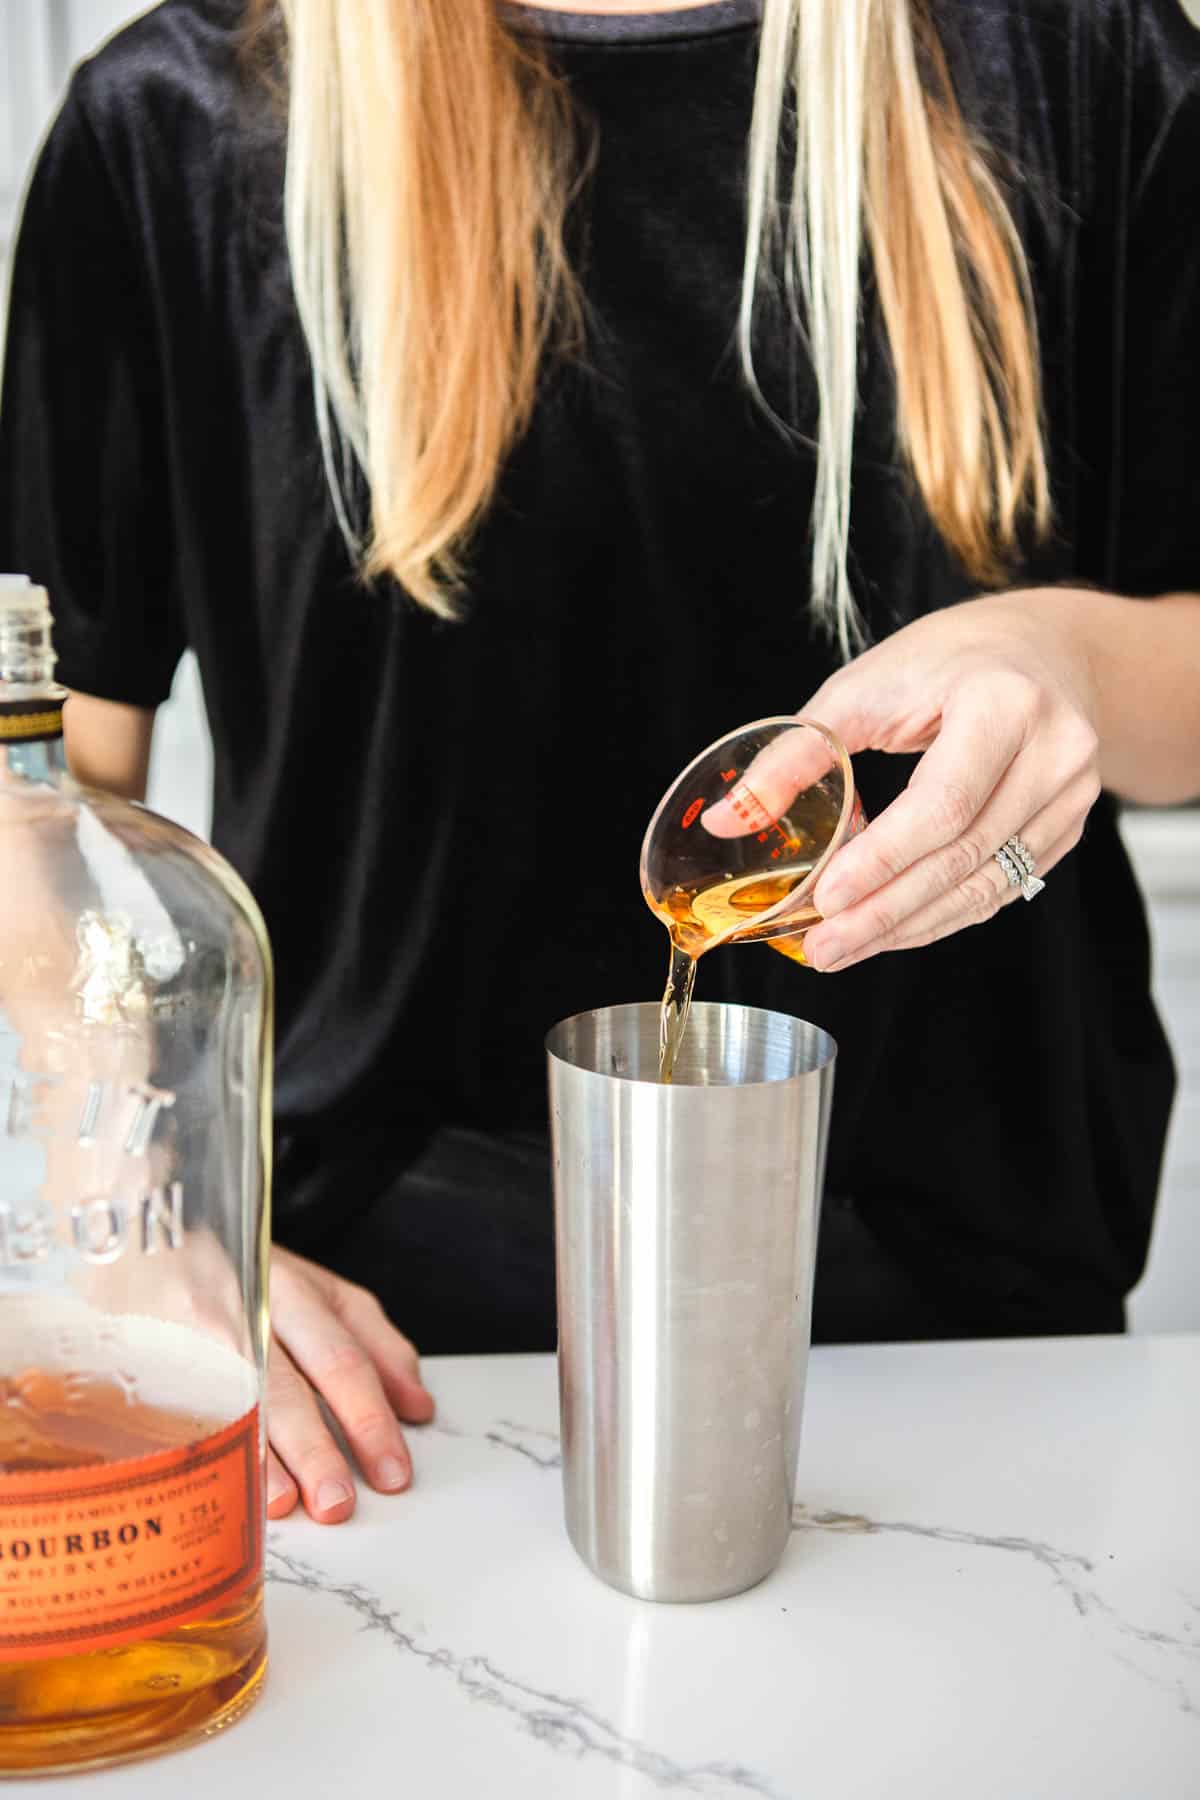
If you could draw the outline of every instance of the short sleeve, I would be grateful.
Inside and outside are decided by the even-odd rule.
[[[1112,586],[1134,596],[1200,590],[1200,34],[1177,0],[1144,0],[1135,8],[1123,263],[1117,291],[1120,308],[1116,405],[1119,466],[1110,532]]]
[[[82,106],[77,78],[41,152],[26,199],[13,264],[0,418],[0,567],[27,574],[50,591],[59,657],[58,676],[66,685],[101,697],[152,708],[165,698],[185,642],[174,584],[164,397],[144,268],[92,124]]]

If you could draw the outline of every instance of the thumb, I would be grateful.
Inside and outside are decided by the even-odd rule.
[[[819,714],[812,714],[812,723],[798,717],[796,728],[785,731],[756,756],[730,791],[702,813],[700,823],[715,838],[734,838],[767,829],[786,813],[796,797],[833,771],[840,771],[840,755],[815,722],[827,727],[828,721]]]

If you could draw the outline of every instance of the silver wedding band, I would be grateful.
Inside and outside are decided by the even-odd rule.
[[[1019,889],[1026,902],[1033,900],[1043,890],[1045,883],[1036,876],[1034,859],[1026,844],[1019,836],[1012,836],[994,855],[994,859],[1000,865],[1010,886]]]

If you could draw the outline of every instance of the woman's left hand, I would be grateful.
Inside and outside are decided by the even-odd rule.
[[[1019,895],[993,856],[1009,837],[1021,836],[1044,877],[1076,846],[1101,787],[1092,674],[1079,627],[1080,606],[1055,604],[1065,592],[1051,589],[985,597],[921,618],[874,647],[826,681],[801,711],[837,732],[851,753],[869,749],[924,754],[903,794],[833,858],[814,891],[823,919],[805,938],[806,960],[824,971],[842,970],[881,951],[918,947],[988,919]]]

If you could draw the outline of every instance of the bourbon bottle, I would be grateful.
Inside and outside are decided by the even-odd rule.
[[[263,1678],[265,1259],[268,1242],[271,967],[263,923],[245,887],[214,851],[149,811],[79,786],[66,771],[47,595],[20,577],[0,577],[0,1775],[95,1766],[154,1752],[220,1730],[251,1703]]]

